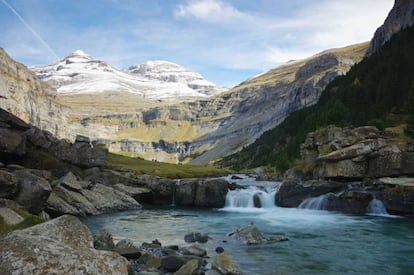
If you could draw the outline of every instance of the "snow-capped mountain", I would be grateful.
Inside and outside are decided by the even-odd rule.
[[[151,77],[141,74],[134,74],[116,69],[104,61],[97,60],[80,50],[74,52],[52,64],[44,66],[38,66],[30,68],[41,79],[56,88],[59,93],[71,94],[84,93],[119,92],[128,92],[136,94],[152,100],[167,99],[181,99],[197,97],[207,97],[209,93],[205,92],[205,88],[201,89],[195,85],[191,87],[188,83],[180,81],[176,82],[166,81],[161,77],[157,78],[155,71]],[[201,77],[200,83],[207,83],[214,88],[214,84],[204,80],[199,74],[193,73],[196,77]],[[163,71],[166,75],[168,69],[164,67]],[[171,80],[175,72],[170,72]],[[187,71],[183,67],[181,71]],[[176,78],[180,79],[181,75]]]
[[[175,63],[170,62],[166,61],[156,60],[158,61],[149,61],[143,64],[135,65],[128,68],[127,71],[132,74],[145,77],[150,79],[154,79],[169,82],[182,83],[195,90],[199,92],[207,95],[211,95],[215,94],[224,90],[223,88],[219,88],[213,83],[204,79],[202,75],[194,71],[185,68]]]

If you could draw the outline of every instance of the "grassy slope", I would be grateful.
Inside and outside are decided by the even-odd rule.
[[[210,176],[216,176],[226,174],[231,171],[224,169],[220,169],[210,166],[201,166],[183,165],[179,165],[157,162],[148,161],[138,158],[132,158],[120,155],[110,153],[108,157],[107,167],[115,169],[124,169],[131,170],[139,174],[145,174],[159,176],[161,177],[174,178],[205,177]]]
[[[380,127],[391,126],[406,123],[412,125],[412,115],[414,115],[414,71],[411,66],[414,62],[414,26],[399,33],[377,53],[370,57],[365,59],[351,69],[346,76],[339,77],[326,88],[317,104],[293,113],[279,126],[265,133],[255,142],[240,152],[224,159],[221,165],[241,169],[262,166],[270,166],[282,171],[292,166],[299,157],[299,147],[304,141],[307,133],[331,124],[342,126],[354,125],[355,126],[371,124]]]

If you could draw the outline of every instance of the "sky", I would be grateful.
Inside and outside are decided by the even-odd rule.
[[[0,45],[11,57],[27,66],[50,64],[76,50],[81,49],[97,59],[103,60],[120,69],[151,60],[167,60],[199,72],[207,79],[219,85],[230,86],[237,84],[259,73],[281,65],[289,61],[308,57],[327,49],[341,47],[370,40],[376,30],[384,21],[393,4],[394,0],[213,0],[0,0]]]

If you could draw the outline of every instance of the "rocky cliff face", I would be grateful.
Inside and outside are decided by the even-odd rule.
[[[390,12],[383,25],[377,29],[369,47],[367,51],[367,56],[369,56],[376,52],[380,49],[382,45],[389,41],[391,37],[405,27],[413,25],[414,21],[414,2],[410,0],[395,0],[394,6]]]
[[[287,64],[244,82],[227,92],[214,96],[178,103],[152,98],[146,98],[129,91],[111,91],[100,93],[89,93],[91,79],[98,83],[104,74],[120,76],[124,75],[133,76],[124,72],[119,72],[104,62],[95,60],[81,52],[76,52],[52,65],[34,68],[38,76],[58,89],[58,93],[39,80],[22,65],[13,61],[3,52],[3,80],[2,96],[7,99],[2,105],[13,113],[40,128],[49,130],[55,135],[73,140],[76,134],[89,136],[94,143],[104,143],[113,151],[122,151],[130,155],[161,161],[173,162],[190,161],[195,164],[206,163],[239,150],[253,141],[265,131],[279,124],[287,115],[296,110],[316,103],[326,85],[337,76],[346,73],[352,65],[363,57],[368,44],[364,43],[344,48],[326,51],[307,59]],[[154,76],[155,72],[161,70],[157,77],[175,85],[185,85],[186,89],[194,90],[188,86],[201,79],[187,78],[188,74],[184,73],[183,79],[173,79],[160,67],[139,66],[135,68],[141,78]],[[68,110],[64,105],[71,106],[70,116],[67,116]]]
[[[67,137],[69,134],[65,126],[67,123],[67,113],[71,109],[56,102],[56,90],[44,83],[38,80],[35,74],[29,70],[23,65],[11,59],[3,49],[0,49],[0,107],[17,116],[26,122],[37,126],[43,130],[47,130],[59,137]]]
[[[316,103],[324,87],[337,76],[346,73],[352,65],[363,57],[368,43],[364,43],[344,48],[326,51],[307,59],[288,64],[251,79],[224,93],[208,98],[176,104],[154,101],[135,106],[134,100],[126,94],[95,94],[93,99],[83,94],[77,101],[73,97],[69,100],[67,96],[59,95],[58,99],[72,106],[75,111],[70,126],[73,132],[91,137],[96,142],[104,143],[113,151],[123,151],[130,155],[161,161],[176,162],[189,160],[195,164],[205,163],[234,152],[252,142],[264,132],[280,123],[287,115],[296,110]],[[87,100],[95,100],[87,109],[84,104]],[[117,100],[124,98],[123,102]]]

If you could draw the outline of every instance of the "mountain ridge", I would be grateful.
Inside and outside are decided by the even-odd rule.
[[[195,85],[191,86],[186,83],[175,81],[168,81],[143,74],[131,73],[127,70],[123,71],[115,68],[105,61],[95,59],[90,55],[81,50],[77,50],[49,65],[30,67],[40,79],[48,83],[57,90],[59,94],[86,94],[108,92],[116,91],[133,93],[143,98],[147,98],[151,100],[161,100],[159,99],[177,100],[190,98],[205,97],[220,91],[213,83],[207,81],[199,74],[193,73],[193,80],[198,80],[200,85]],[[191,76],[191,71],[185,69],[175,63],[175,68],[181,68],[181,72],[186,72]],[[170,72],[170,76],[174,76],[174,72]]]

